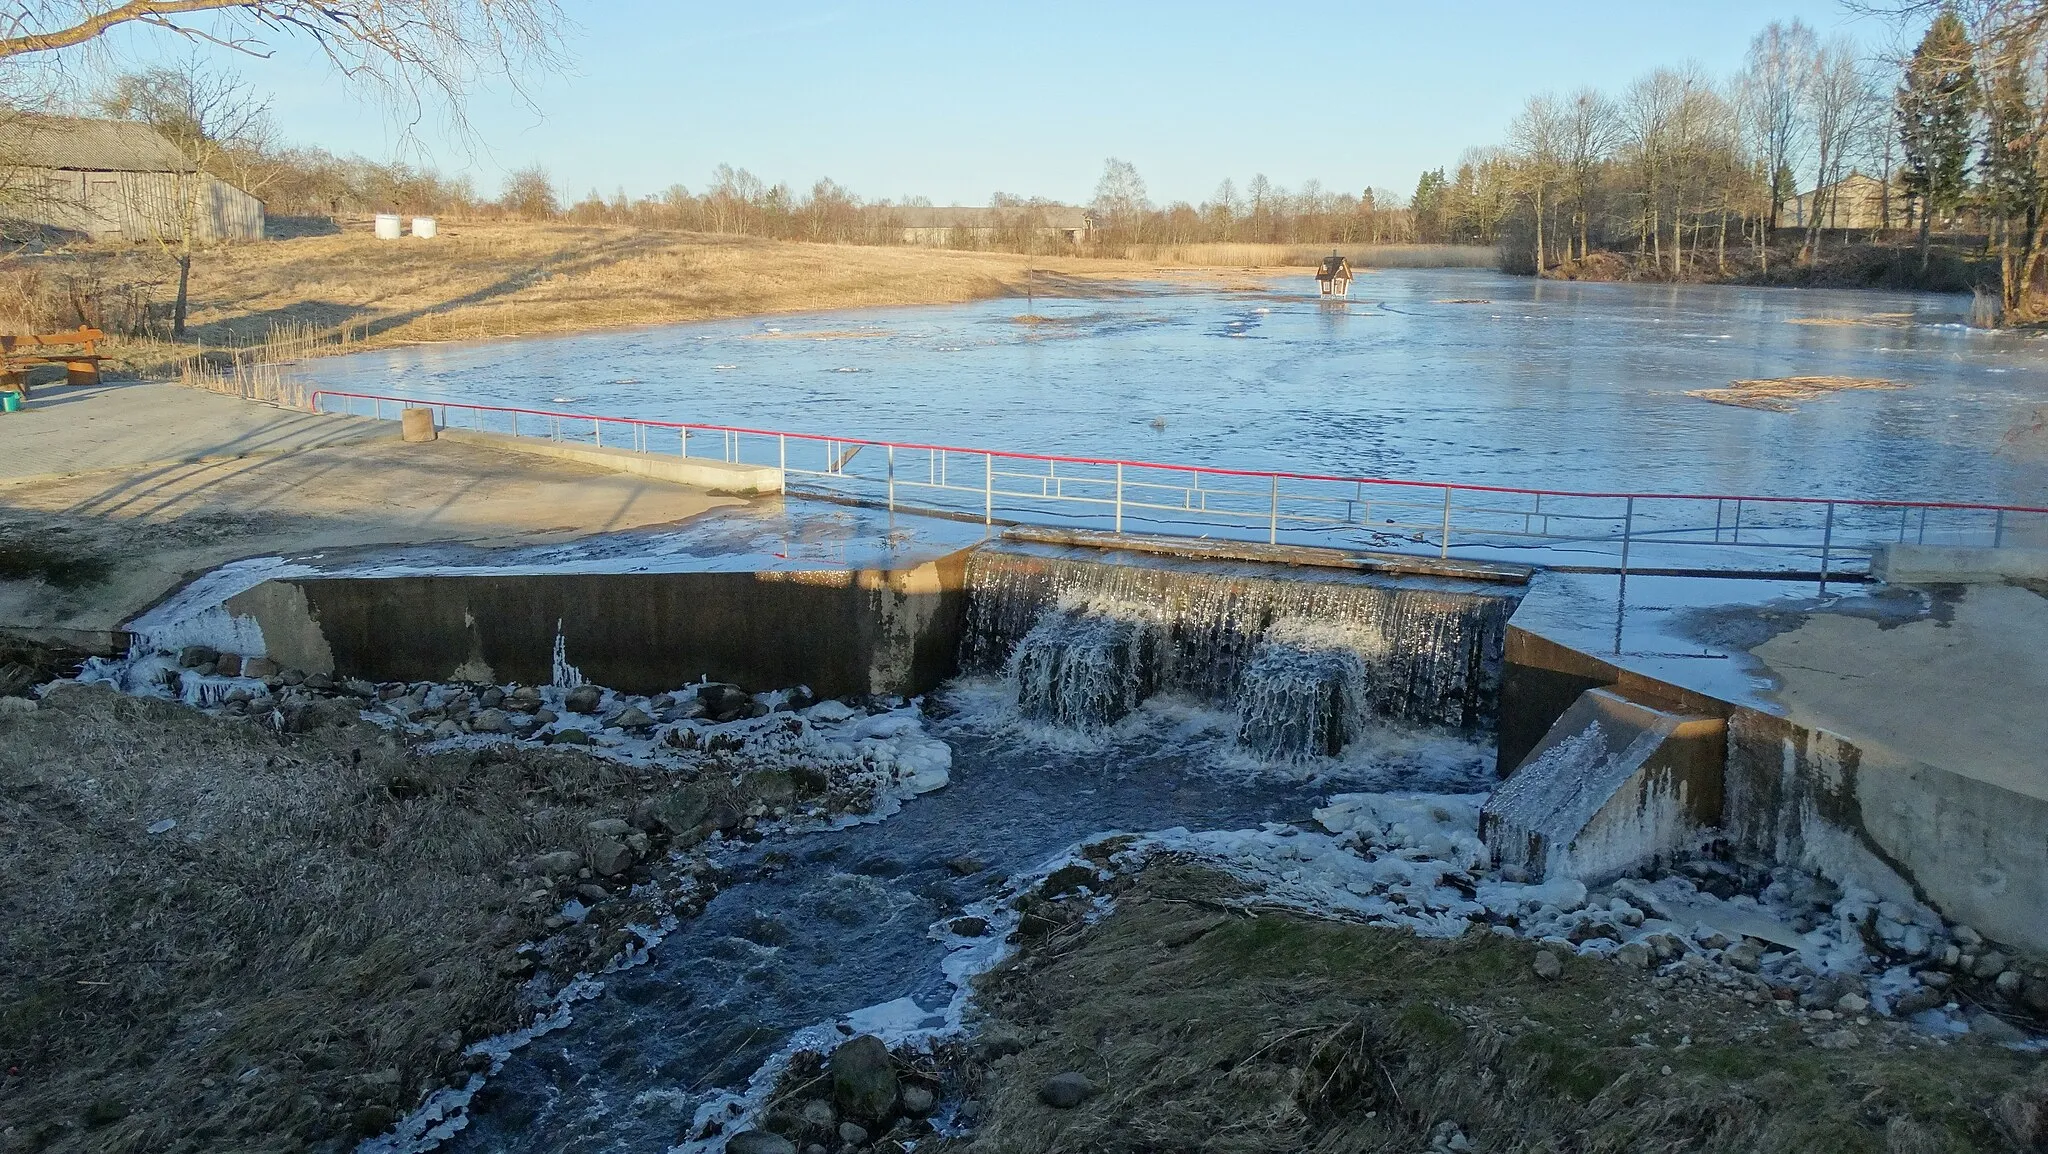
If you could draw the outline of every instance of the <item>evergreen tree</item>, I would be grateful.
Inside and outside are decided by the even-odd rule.
[[[1963,24],[1953,8],[1942,9],[1909,60],[1896,99],[1900,138],[1905,158],[1903,173],[1906,186],[1919,200],[1920,260],[1923,273],[1928,265],[1931,221],[1936,212],[1954,208],[1966,190],[1975,108],[1975,76],[1972,61],[1973,48]]]

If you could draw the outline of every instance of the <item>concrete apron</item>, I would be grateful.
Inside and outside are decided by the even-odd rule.
[[[899,569],[599,574],[588,573],[283,579],[265,582],[226,601],[228,615],[257,625],[269,656],[282,666],[366,680],[549,684],[564,663],[592,682],[630,693],[657,693],[706,678],[758,690],[806,684],[819,695],[920,693],[952,673],[964,614],[964,551]]]
[[[1688,767],[1685,811],[1692,811],[1704,795],[1718,794],[1718,815],[1700,814],[1708,830],[1738,858],[1793,866],[1839,882],[1855,881],[1892,900],[1914,899],[2009,946],[2048,953],[2048,802],[2040,792],[1931,764],[1866,737],[1855,740],[1749,702],[1732,702],[1652,678],[1509,622],[1498,725],[1502,776],[1541,771],[1560,745],[1586,729],[1594,710],[1612,717],[1627,699],[1656,702],[1668,713],[1725,724],[1725,750],[1716,784],[1699,779],[1699,748],[1682,759]],[[1673,773],[1651,757],[1634,773],[1609,773],[1614,787],[1597,807],[1583,800],[1579,808],[1600,817],[1571,830],[1545,829],[1547,837],[1601,839],[1619,811],[1634,814]],[[1497,820],[1491,843],[1506,857],[1525,856],[1516,830]],[[1683,848],[1678,839],[1661,839],[1632,856],[1643,864]],[[1635,733],[1647,732],[1655,723],[1639,722]]]

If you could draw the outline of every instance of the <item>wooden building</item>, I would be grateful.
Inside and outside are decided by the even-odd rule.
[[[0,120],[0,220],[9,225],[92,239],[175,240],[183,232],[185,197],[192,201],[195,242],[261,240],[264,234],[264,205],[256,197],[208,173],[198,172],[176,146],[146,125],[123,121],[24,115]]]
[[[1093,230],[1093,219],[1085,209],[1057,205],[1034,205],[1026,206],[979,208],[945,207],[906,207],[897,210],[904,243],[939,246],[985,247],[1003,242],[1005,238],[1028,232],[1044,240],[1077,246],[1088,240]]]

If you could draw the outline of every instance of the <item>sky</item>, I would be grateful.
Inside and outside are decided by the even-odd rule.
[[[1717,77],[1737,70],[1751,36],[1771,20],[1803,19],[1824,37],[1845,36],[1869,52],[1895,52],[1899,31],[1830,0],[1717,0],[1712,5],[1653,0],[1437,0],[1427,3],[1038,2],[697,4],[658,0],[561,0],[570,21],[562,71],[481,85],[469,101],[470,132],[451,132],[438,115],[404,131],[387,111],[345,83],[309,47],[278,37],[268,60],[211,50],[270,100],[274,122],[288,141],[381,160],[402,158],[472,177],[480,191],[494,195],[510,171],[539,162],[570,200],[594,190],[644,196],[678,183],[699,191],[720,162],[802,189],[827,176],[868,199],[926,196],[935,204],[984,205],[995,191],[1080,203],[1090,198],[1107,157],[1133,162],[1156,203],[1209,198],[1226,175],[1242,186],[1256,172],[1289,189],[1318,178],[1326,190],[1412,189],[1420,171],[1454,163],[1465,146],[1496,142],[1529,95],[1592,86],[1615,92],[1651,68],[1693,60]],[[133,28],[110,40],[105,63],[128,68],[194,51],[173,35]]]

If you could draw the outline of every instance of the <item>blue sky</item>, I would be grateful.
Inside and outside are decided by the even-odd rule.
[[[1290,188],[1314,177],[1333,190],[1378,186],[1410,191],[1421,169],[1452,163],[1466,145],[1494,142],[1528,94],[1593,85],[1613,91],[1652,67],[1694,59],[1718,77],[1736,69],[1752,33],[1772,19],[1802,18],[1825,36],[1845,35],[1878,52],[1894,47],[1896,31],[1828,0],[1718,0],[1715,4],[1611,0],[1567,4],[1468,0],[1421,3],[1032,3],[785,3],[771,7],[634,0],[563,0],[572,22],[564,74],[525,78],[530,106],[501,83],[479,90],[471,108],[473,139],[464,142],[432,122],[416,130],[412,154],[494,193],[508,171],[539,161],[572,199],[590,189],[646,194],[679,182],[697,190],[720,161],[802,188],[827,175],[868,198],[926,195],[935,203],[984,204],[994,191],[1086,200],[1109,155],[1134,162],[1156,201],[1206,198],[1226,175],[1242,183],[1257,171]],[[273,59],[230,62],[273,101],[274,119],[292,141],[388,160],[403,146],[389,117],[350,91],[305,47],[280,42]],[[159,32],[134,31],[113,42],[116,64],[187,51]]]

